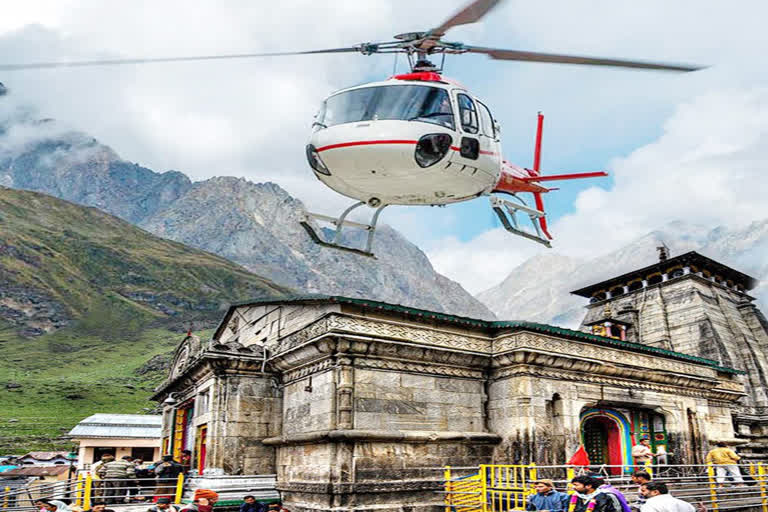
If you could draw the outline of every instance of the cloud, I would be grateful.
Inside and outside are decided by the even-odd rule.
[[[511,270],[532,256],[544,250],[534,243],[521,244],[520,239],[509,234],[500,227],[485,232],[467,242],[463,242],[454,237],[448,237],[431,243],[427,250],[428,257],[438,271],[460,282],[465,289],[475,295],[501,282]]]
[[[592,257],[609,252],[673,220],[702,225],[740,227],[756,220],[768,218],[768,181],[765,176],[768,159],[768,88],[725,90],[702,95],[680,106],[664,124],[663,132],[657,140],[637,149],[626,157],[615,159],[609,167],[615,184],[608,189],[591,187],[579,193],[572,212],[560,218],[552,227],[557,251],[571,256]],[[477,291],[490,279],[487,275],[493,268],[496,283],[531,252],[520,244],[510,242],[507,234],[498,229],[487,231],[465,243],[449,241],[428,251],[436,268],[463,283],[468,290]]]
[[[728,90],[706,94],[680,106],[664,126],[664,132],[658,140],[638,149],[625,158],[615,160],[611,166],[616,185],[610,190],[590,189],[580,194],[573,214],[565,216],[557,222],[556,229],[564,234],[563,245],[571,251],[582,254],[594,253],[594,247],[615,247],[650,230],[676,219],[715,226],[720,225],[737,226],[768,217],[768,182],[765,178],[765,167],[768,160],[768,88],[755,88],[747,90]]]

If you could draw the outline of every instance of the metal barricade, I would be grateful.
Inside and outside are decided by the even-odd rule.
[[[41,498],[46,498],[62,500],[87,512],[92,509],[94,502],[105,501],[111,504],[126,502],[140,503],[152,500],[159,488],[168,489],[168,496],[172,498],[174,503],[181,504],[185,486],[184,474],[180,474],[177,478],[160,486],[155,478],[141,479],[113,479],[108,486],[94,486],[94,479],[89,472],[81,472],[74,478],[63,481],[41,483],[37,481],[19,482],[18,486],[14,488],[7,486],[0,493],[0,512],[30,512],[39,510],[34,503]],[[94,492],[98,489],[102,493],[98,495]],[[103,483],[109,480],[95,480]]]
[[[553,480],[557,489],[572,493],[571,481],[575,476],[584,474],[597,475],[625,495],[630,504],[638,499],[639,486],[633,482],[627,466],[612,466],[606,465],[585,467],[521,465],[497,465],[478,465],[473,472],[471,468],[463,468],[464,474],[458,477],[452,468],[445,468],[444,476],[445,512],[499,512],[525,509],[529,497],[534,491],[532,485],[539,477]],[[710,464],[688,465],[647,465],[641,469],[652,475],[652,480],[666,483],[672,495],[713,512],[759,509],[763,512],[768,512],[768,464],[758,462],[741,467],[742,477],[747,477],[743,484],[738,476],[729,477],[718,475],[717,466]]]

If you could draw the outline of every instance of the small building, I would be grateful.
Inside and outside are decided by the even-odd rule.
[[[55,466],[38,466],[22,467],[4,472],[0,476],[0,484],[3,488],[14,489],[25,488],[29,493],[23,497],[33,499],[45,497],[61,498],[65,496],[70,469],[69,465],[57,465]]]
[[[97,461],[105,454],[110,454],[118,458],[127,455],[147,461],[155,461],[160,459],[162,417],[158,415],[118,414],[99,413],[88,417],[77,424],[69,433],[73,441],[79,444],[78,469],[86,469],[93,463]]]
[[[18,464],[24,466],[44,466],[69,465],[70,461],[67,457],[67,452],[51,451],[32,451],[18,458]]]

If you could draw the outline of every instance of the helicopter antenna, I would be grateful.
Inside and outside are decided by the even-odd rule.
[[[394,53],[393,72],[393,76],[397,74],[397,62],[398,54],[396,53]]]

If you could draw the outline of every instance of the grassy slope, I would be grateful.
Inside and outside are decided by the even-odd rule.
[[[152,356],[170,351],[182,339],[185,326],[193,322],[197,329],[217,322],[227,301],[284,293],[288,291],[222,258],[157,237],[95,209],[85,208],[41,194],[0,188],[0,306],[4,296],[26,292],[51,299],[70,321],[66,327],[41,336],[21,337],[20,327],[0,318],[0,453],[20,453],[30,449],[68,448],[70,443],[53,439],[93,412],[140,413],[155,405],[146,400],[155,384],[164,378],[166,371],[139,376],[134,372]],[[8,388],[9,383],[22,386]]]

